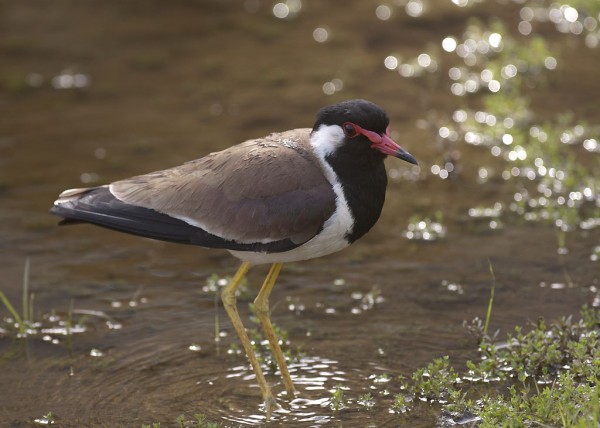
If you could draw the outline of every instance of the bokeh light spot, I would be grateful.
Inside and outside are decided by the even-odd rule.
[[[317,27],[313,32],[313,36],[314,40],[320,43],[323,43],[327,41],[329,37],[329,33],[327,29],[323,27]]]
[[[375,13],[376,17],[381,20],[389,20],[391,17],[392,12],[391,8],[387,5],[383,4],[376,7]]]
[[[424,11],[424,6],[421,0],[410,0],[405,7],[406,14],[412,17],[418,17],[422,15]]]
[[[457,45],[457,44],[456,40],[452,37],[447,37],[443,39],[442,44],[442,48],[447,52],[452,52],[456,49]]]
[[[388,55],[384,60],[384,65],[387,69],[392,70],[398,68],[399,62],[398,58],[392,55]]]
[[[288,17],[290,12],[288,5],[284,3],[276,3],[273,7],[273,15],[278,18],[280,19],[284,19]]]

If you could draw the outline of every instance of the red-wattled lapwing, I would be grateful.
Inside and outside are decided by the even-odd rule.
[[[326,255],[343,249],[369,231],[379,218],[384,201],[387,182],[384,160],[388,154],[416,165],[417,160],[390,138],[388,116],[379,106],[364,100],[350,100],[320,109],[313,129],[296,129],[248,141],[176,167],[119,181],[99,187],[63,191],[50,212],[63,218],[62,224],[84,222],[140,236],[179,243],[226,249],[243,263],[220,296],[253,368],[265,402],[267,416],[278,405],[264,377],[236,308],[236,290],[251,265],[273,264],[254,302],[256,313],[275,356],[288,394],[293,397],[295,390],[270,320],[268,300],[283,263],[304,260]]]

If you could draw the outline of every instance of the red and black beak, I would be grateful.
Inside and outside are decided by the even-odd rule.
[[[415,165],[418,165],[417,159],[390,138],[390,127],[387,128],[385,134],[379,134],[375,132],[364,129],[357,125],[353,124],[356,132],[365,136],[372,142],[371,147],[378,150],[383,154],[393,156]]]

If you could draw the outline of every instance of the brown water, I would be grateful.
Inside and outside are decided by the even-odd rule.
[[[53,325],[52,314],[65,318],[71,304],[77,321],[84,311],[98,311],[82,320],[86,331],[67,338],[55,331],[16,340],[10,331],[0,332],[0,425],[22,427],[52,411],[61,426],[135,426],[157,422],[173,427],[177,416],[204,413],[208,420],[231,426],[264,424],[259,391],[245,357],[226,352],[237,339],[221,307],[215,311],[214,294],[201,289],[209,275],[232,276],[239,263],[226,253],[135,238],[88,226],[59,228],[47,211],[56,195],[65,188],[88,186],[168,167],[273,131],[311,126],[317,108],[346,98],[368,98],[387,109],[399,142],[420,160],[418,180],[391,179],[383,216],[370,234],[348,250],[325,258],[285,266],[272,298],[272,318],[302,350],[302,359],[290,366],[300,397],[287,405],[281,379],[271,372],[267,377],[288,413],[277,415],[268,426],[429,426],[435,423],[435,412],[406,419],[388,411],[396,383],[381,381],[381,375],[407,375],[433,358],[448,354],[456,365],[475,357],[476,344],[462,328],[462,321],[485,316],[491,285],[488,258],[493,264],[497,282],[491,329],[510,330],[513,326],[542,316],[552,318],[577,312],[582,304],[595,301],[600,274],[589,254],[599,241],[598,229],[568,233],[566,255],[557,254],[557,231],[551,226],[508,218],[503,229],[492,231],[467,215],[469,208],[510,201],[515,190],[511,182],[495,179],[479,185],[475,179],[479,166],[501,169],[503,164],[478,147],[461,145],[461,174],[444,181],[428,172],[442,157],[433,135],[417,122],[456,108],[457,98],[422,80],[405,79],[383,67],[383,59],[394,52],[410,58],[449,34],[461,34],[469,17],[499,16],[516,27],[519,6],[491,3],[464,10],[446,4],[415,20],[396,7],[390,21],[375,18],[376,1],[305,2],[295,19],[275,19],[270,1],[151,1],[75,2],[58,0],[50,2],[0,2],[0,288],[13,303],[20,302],[24,261],[31,260],[30,287],[35,294],[34,315],[45,326]],[[546,90],[532,93],[532,104],[543,118],[565,110],[588,122],[598,122],[598,104],[600,55],[576,38],[546,29],[546,37],[561,48],[561,62]],[[428,243],[402,237],[412,215],[431,216],[442,211],[447,238]],[[335,385],[345,388],[350,407],[334,415],[328,404]],[[378,402],[370,412],[355,403],[368,391]],[[344,87],[333,95],[323,93],[323,83],[338,78]],[[267,271],[259,266],[249,276],[254,291]],[[313,30],[326,27],[329,37],[325,44],[314,41]],[[389,159],[394,174],[408,172],[408,166]],[[254,292],[239,305],[244,319]],[[213,340],[217,315],[222,336],[219,344]],[[60,89],[54,86],[75,85],[84,87]],[[10,317],[0,305],[0,317]]]

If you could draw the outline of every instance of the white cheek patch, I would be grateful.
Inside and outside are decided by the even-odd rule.
[[[339,125],[321,125],[317,130],[313,132],[310,138],[310,143],[319,159],[324,160],[326,156],[331,154],[336,151],[339,146],[343,144],[345,137],[343,130]]]

